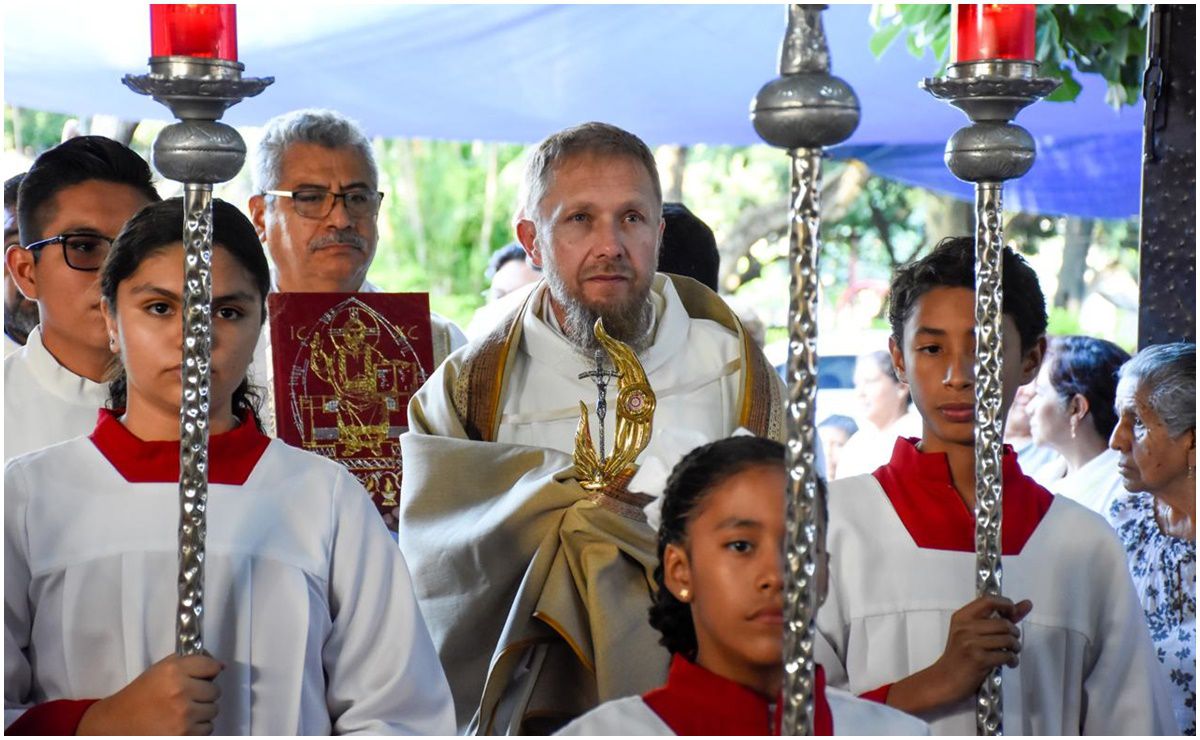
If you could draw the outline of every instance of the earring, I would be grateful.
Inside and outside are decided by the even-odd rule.
[[[110,336],[109,345],[110,351],[115,352],[117,351],[117,340],[115,336]]]
[[[689,589],[685,588],[681,588],[679,594],[679,600],[685,603],[689,601],[690,597],[690,593]]]
[[[1077,433],[1077,423],[1073,418],[1070,425],[1071,437],[1072,439],[1076,439]]]
[[[1195,479],[1196,467],[1194,464],[1189,464],[1188,469],[1188,474],[1187,472],[1188,479]]]

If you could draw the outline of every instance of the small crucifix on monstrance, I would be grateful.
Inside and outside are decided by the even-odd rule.
[[[614,370],[606,370],[604,363],[604,354],[601,349],[597,349],[594,355],[595,369],[579,374],[578,379],[592,378],[597,387],[598,396],[596,412],[599,423],[599,459],[602,466],[606,460],[605,445],[605,429],[604,424],[607,411],[607,390],[610,379],[618,379],[622,375]]]

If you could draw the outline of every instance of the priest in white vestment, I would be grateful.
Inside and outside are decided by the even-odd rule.
[[[400,505],[400,545],[413,573],[414,587],[454,693],[459,731],[490,733],[549,732],[601,702],[650,690],[664,682],[670,657],[647,620],[657,537],[641,509],[652,497],[627,489],[628,474],[591,493],[581,488],[573,457],[582,401],[595,430],[598,387],[594,377],[579,377],[598,368],[593,323],[602,316],[606,331],[635,350],[657,401],[650,441],[637,460],[670,455],[680,434],[718,440],[742,425],[763,436],[782,437],[782,386],[725,302],[697,281],[654,273],[662,225],[662,198],[652,154],[638,138],[615,127],[591,122],[549,137],[531,157],[526,181],[528,196],[517,233],[532,262],[544,268],[545,277],[521,308],[491,334],[452,354],[409,403],[409,433],[401,438],[405,468]],[[605,453],[612,451],[616,414],[605,417]]]

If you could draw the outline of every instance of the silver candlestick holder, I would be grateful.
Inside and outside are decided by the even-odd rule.
[[[150,96],[168,107],[179,121],[164,128],[156,138],[152,152],[152,163],[166,177],[184,184],[184,228],[182,236],[185,263],[183,319],[184,325],[183,381],[180,417],[180,505],[178,599],[176,622],[176,652],[184,656],[203,652],[204,561],[206,525],[211,335],[212,192],[214,184],[230,180],[240,171],[246,156],[246,145],[236,130],[218,120],[230,106],[262,92],[275,78],[242,78],[243,65],[237,61],[173,56],[149,58],[150,74],[124,77],[122,82],[135,92]]]
[[[788,389],[786,462],[788,479],[785,555],[784,709],[782,734],[813,735],[815,672],[813,625],[816,613],[815,551],[820,502],[817,493],[815,411],[817,371],[818,267],[820,247],[820,191],[824,148],[846,140],[857,127],[860,114],[858,99],[848,84],[830,74],[830,59],[820,14],[827,5],[788,5],[787,28],[781,51],[780,76],[762,87],[751,105],[751,118],[756,131],[767,143],[788,150],[792,160],[789,247],[791,282],[789,317],[790,337],[787,369]]]
[[[1001,595],[1002,448],[1003,432],[1001,375],[1003,348],[1002,323],[1003,290],[1002,283],[1002,182],[1023,176],[1032,167],[1036,152],[1034,138],[1023,128],[1011,122],[1022,109],[1054,91],[1060,83],[1058,79],[1038,77],[1036,61],[988,60],[950,65],[945,76],[923,80],[920,87],[965,112],[972,123],[951,136],[945,149],[945,162],[955,177],[975,184],[975,285],[976,355],[975,368],[976,584],[976,596]],[[996,667],[983,682],[977,695],[976,712],[977,735],[1003,735],[1002,670]]]

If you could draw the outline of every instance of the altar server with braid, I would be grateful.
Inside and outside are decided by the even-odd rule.
[[[650,622],[662,635],[661,642],[673,655],[666,684],[643,695],[609,701],[569,724],[558,735],[779,735],[783,708],[783,568],[786,476],[782,444],[753,436],[736,436],[698,447],[679,462],[666,484],[658,536],[657,596],[650,610]],[[814,730],[818,735],[928,735],[927,724],[891,708],[825,686],[823,669],[816,667]],[[824,517],[818,526],[816,586],[822,599],[826,591],[827,564],[824,555]],[[824,500],[824,484],[818,483],[819,496]]]

